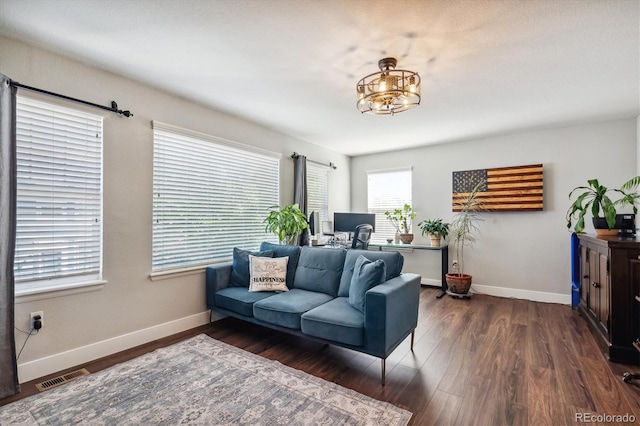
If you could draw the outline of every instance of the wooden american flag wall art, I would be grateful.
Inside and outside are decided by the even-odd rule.
[[[476,185],[480,182],[485,182],[480,188],[478,196],[483,201],[483,209],[487,211],[536,211],[543,210],[543,164],[538,164],[530,165],[498,168],[458,171],[452,173],[453,192],[452,197],[452,207],[454,212],[460,210],[459,203],[465,200]]]

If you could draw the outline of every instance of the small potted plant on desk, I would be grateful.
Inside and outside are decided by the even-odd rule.
[[[467,198],[459,203],[456,210],[458,211],[451,223],[449,243],[455,248],[456,254],[456,258],[453,263],[454,271],[445,275],[447,286],[448,284],[448,294],[460,297],[468,297],[472,281],[472,275],[464,273],[464,247],[472,247],[476,240],[476,235],[479,230],[479,222],[483,220],[479,213],[484,209],[482,199],[478,197],[478,193],[485,182],[481,181],[472,189]]]
[[[577,191],[581,191],[569,208],[566,217],[568,230],[572,230],[577,234],[583,233],[585,226],[585,215],[590,211],[592,215],[592,221],[597,235],[602,236],[611,235],[609,236],[618,235],[618,229],[615,228],[616,224],[617,206],[631,205],[635,215],[637,211],[636,203],[639,197],[634,191],[640,184],[640,175],[631,179],[622,185],[620,189],[612,189],[600,184],[597,179],[591,179],[587,181],[588,186],[579,186],[573,189],[569,194],[570,200]],[[607,194],[612,192],[616,193],[621,197],[614,201]],[[604,216],[599,216],[601,212]]]
[[[395,209],[392,211],[386,211],[385,216],[395,227],[398,230],[400,239],[403,244],[410,244],[413,240],[414,236],[411,232],[411,222],[417,215],[412,209],[411,205],[405,203],[402,209]]]
[[[274,206],[270,207],[270,211],[268,216],[263,222],[265,224],[265,232],[272,233],[277,235],[281,244],[295,245],[298,237],[308,226],[306,217],[297,204],[282,206]]]
[[[426,233],[430,237],[431,246],[440,247],[442,238],[447,238],[449,232],[449,228],[450,224],[445,222],[440,218],[436,219],[431,219],[425,220],[417,224],[421,230],[422,235],[425,236]]]

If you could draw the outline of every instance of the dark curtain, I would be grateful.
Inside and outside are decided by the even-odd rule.
[[[16,96],[16,89],[8,78],[0,73],[0,349],[0,399],[21,392],[18,380],[14,332],[14,275],[13,271],[16,230]]]
[[[294,162],[294,203],[298,204],[301,210],[306,216],[308,215],[307,198],[307,174],[306,157],[302,155],[296,154],[293,156]],[[308,228],[306,228],[298,239],[299,245],[304,246],[309,244],[309,237]]]

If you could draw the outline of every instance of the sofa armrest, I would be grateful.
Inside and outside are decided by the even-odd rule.
[[[206,297],[207,307],[211,310],[215,305],[215,293],[220,290],[228,287],[232,270],[232,263],[230,262],[208,267],[206,269]]]
[[[421,276],[413,273],[405,273],[374,287],[365,294],[365,345],[370,353],[384,359],[415,329],[417,325]]]

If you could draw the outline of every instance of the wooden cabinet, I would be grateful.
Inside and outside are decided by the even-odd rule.
[[[640,358],[638,352],[633,346],[633,342],[639,333],[640,309],[634,298],[640,294],[640,239],[625,237],[597,237],[580,235],[580,272],[581,276],[580,301],[580,310],[598,336],[599,344],[608,355],[611,361],[632,364],[639,364]]]

